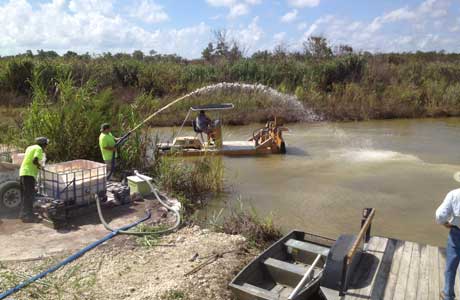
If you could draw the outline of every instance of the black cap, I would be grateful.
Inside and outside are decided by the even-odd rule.
[[[110,125],[109,123],[103,123],[101,126],[100,132],[101,130],[101,132],[112,127]]]
[[[45,146],[49,144],[49,142],[48,138],[44,137],[37,137],[35,140],[36,143],[41,146]]]

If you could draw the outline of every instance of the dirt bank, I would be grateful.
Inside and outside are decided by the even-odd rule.
[[[133,237],[121,236],[96,249],[41,281],[14,295],[14,299],[133,299],[157,299],[161,300],[178,299],[202,300],[207,299],[232,299],[231,293],[226,286],[238,270],[256,254],[246,249],[246,242],[243,237],[211,232],[196,226],[184,228],[155,242],[157,246],[151,247],[139,246],[139,240]],[[55,257],[42,260],[30,262],[3,263],[0,267],[0,291],[12,286],[27,277],[46,268],[63,257]],[[186,275],[195,269],[195,273]]]

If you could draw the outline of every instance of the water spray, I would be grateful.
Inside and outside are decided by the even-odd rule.
[[[159,109],[145,119],[125,134],[116,142],[115,146],[117,149],[125,143],[131,134],[140,128],[156,116],[167,109],[181,101],[191,97],[195,97],[208,94],[218,90],[223,90],[239,92],[253,92],[267,95],[277,100],[286,106],[291,107],[292,111],[295,112],[300,120],[311,121],[320,121],[321,117],[316,114],[310,109],[305,108],[295,95],[285,94],[265,85],[259,84],[233,83],[223,82],[200,88],[192,92],[178,98]],[[110,179],[115,168],[115,150],[112,159],[112,169],[106,177]]]

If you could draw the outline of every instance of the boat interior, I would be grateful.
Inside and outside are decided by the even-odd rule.
[[[261,299],[271,300],[278,299],[305,299],[309,294],[317,291],[327,256],[334,241],[329,239],[297,231],[293,231],[268,249],[258,257],[244,269],[240,273],[230,285],[238,296],[238,299],[246,300]]]

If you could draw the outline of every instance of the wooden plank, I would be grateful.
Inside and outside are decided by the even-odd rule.
[[[372,255],[373,259],[368,260],[370,263],[363,263],[367,260],[364,257],[360,263],[358,270],[363,274],[357,274],[359,278],[359,282],[354,282],[358,286],[363,286],[360,288],[355,290],[351,289],[347,292],[348,295],[346,299],[349,300],[355,300],[370,299],[373,286],[377,277],[379,268],[381,264],[385,249],[389,240],[387,238],[377,237],[372,237],[368,245],[367,255]]]
[[[393,299],[394,292],[395,288],[398,278],[400,264],[404,249],[405,242],[397,240],[395,246],[393,256],[390,262],[391,266],[388,275],[387,280],[382,284],[385,284],[383,293],[382,298],[375,298],[378,299]]]
[[[373,286],[371,295],[370,299],[377,300],[382,300],[383,298],[391,268],[395,253],[396,247],[398,243],[395,239],[388,239],[386,248],[385,248],[381,264],[380,264],[378,272]]]
[[[411,261],[410,260],[409,277],[407,283],[405,299],[408,300],[417,300],[417,292],[419,287],[420,277],[421,245],[419,244],[413,244],[412,254]]]
[[[417,297],[416,299],[424,300],[428,300],[430,298],[429,295],[429,286],[430,284],[429,279],[430,275],[429,266],[429,249],[426,245],[422,245],[420,249],[420,259],[419,280],[417,293]]]
[[[442,248],[438,248],[439,268],[438,266],[439,273],[439,277],[440,291],[443,290],[445,282],[444,273],[446,262],[445,251],[446,250]]]
[[[439,253],[438,248],[430,245],[428,245],[430,256],[430,267],[429,271],[430,273],[430,292],[429,290],[430,299],[436,300],[440,298],[439,295],[440,291],[439,278]]]
[[[407,284],[409,277],[409,273],[410,265],[414,243],[405,241],[404,244],[404,249],[402,255],[396,283],[392,299],[396,300],[405,299],[406,290]]]
[[[309,243],[293,239],[289,239],[285,244],[286,247],[292,248],[309,253],[319,254],[326,257],[329,254],[330,248],[325,247],[320,245]]]
[[[347,255],[348,260],[348,264],[351,264],[352,260],[358,249],[371,223],[375,215],[375,208],[372,208],[368,216],[367,217],[365,222],[361,228],[360,232],[358,234],[354,244],[352,246]]]

